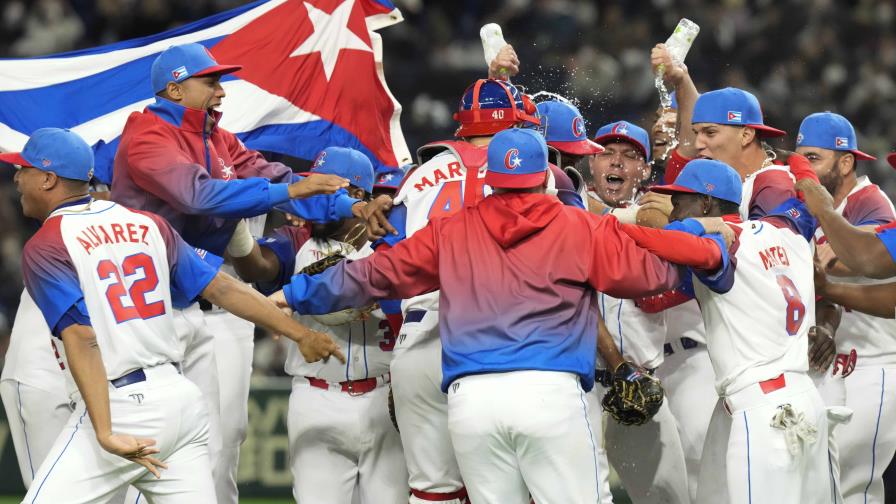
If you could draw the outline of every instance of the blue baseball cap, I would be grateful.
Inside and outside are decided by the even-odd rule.
[[[650,141],[647,131],[642,128],[627,121],[617,121],[602,126],[598,131],[594,141],[600,144],[605,144],[611,141],[616,140],[624,141],[633,144],[640,149],[646,161],[650,161],[651,157]]]
[[[238,71],[243,67],[238,65],[222,65],[217,62],[206,47],[197,43],[188,43],[170,47],[159,54],[154,61],[151,68],[151,82],[154,93],[158,93],[165,89],[169,82],[179,83],[189,78],[214,74],[226,74]]]
[[[738,204],[741,204],[742,182],[740,176],[734,169],[727,164],[720,161],[705,159],[696,159],[687,163],[673,184],[651,187],[651,191],[663,194],[688,193],[693,194],[701,194]]]
[[[756,130],[759,137],[776,137],[786,135],[785,131],[768,126],[764,124],[760,105],[755,95],[737,88],[730,87],[712,91],[700,95],[695,103],[691,124],[704,123],[739,126],[748,126]]]
[[[543,136],[531,129],[514,128],[499,132],[494,136],[489,144],[487,153],[488,165],[484,182],[492,187],[505,188],[529,188],[538,186],[546,181],[546,172],[548,168],[547,145]]]
[[[545,136],[547,144],[565,154],[580,155],[587,155],[598,154],[604,151],[603,147],[588,138],[583,117],[576,107],[568,103],[556,100],[540,102],[536,106],[542,125],[545,129]]]
[[[851,123],[843,116],[830,112],[823,112],[810,114],[801,123],[796,141],[796,147],[815,147],[830,150],[851,152],[857,160],[877,160],[875,157],[858,150],[855,130]]]
[[[26,143],[22,151],[0,154],[0,161],[25,167],[33,167],[43,171],[53,172],[62,177],[75,180],[88,181],[93,177],[94,167],[94,153],[90,146],[77,134],[67,129],[53,128],[42,128],[35,131]]]
[[[373,186],[374,188],[387,189],[397,191],[406,173],[405,167],[399,168],[391,168],[391,167],[375,172],[375,180]]]
[[[359,151],[350,148],[338,147],[328,147],[319,153],[314,162],[310,171],[300,174],[305,176],[313,174],[330,174],[340,176],[349,180],[350,185],[358,187],[369,193],[373,191],[374,179],[374,170],[370,159]]]

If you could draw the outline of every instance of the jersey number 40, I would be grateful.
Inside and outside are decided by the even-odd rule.
[[[97,266],[97,273],[101,281],[114,277],[114,281],[107,288],[106,295],[115,319],[118,324],[126,321],[136,319],[149,319],[165,313],[164,301],[159,301],[147,303],[145,295],[157,288],[159,281],[155,265],[152,258],[144,253],[138,253],[127,257],[123,260],[120,267],[108,259],[101,261]],[[143,270],[143,277],[135,280],[127,291],[122,280],[137,274],[139,270]],[[125,295],[130,301],[130,306],[125,306]]]

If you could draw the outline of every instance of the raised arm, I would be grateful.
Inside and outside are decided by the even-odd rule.
[[[695,143],[696,137],[691,124],[694,106],[699,95],[685,65],[676,65],[672,60],[665,45],[661,43],[656,45],[651,52],[651,63],[655,73],[659,65],[663,66],[663,78],[666,84],[674,89],[678,106],[677,128],[678,132],[678,145],[676,149],[683,158],[694,158],[697,154]]]
[[[812,180],[802,180],[797,183],[797,189],[802,192],[806,205],[820,224],[831,247],[839,260],[853,271],[862,276],[881,279],[896,276],[896,264],[890,250],[896,251],[896,247],[892,248],[887,244],[896,244],[896,231],[888,229],[877,233],[869,232],[851,224],[834,209],[832,198],[825,188]]]

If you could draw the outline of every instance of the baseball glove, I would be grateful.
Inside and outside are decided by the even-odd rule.
[[[374,304],[363,308],[349,308],[335,312],[324,314],[310,315],[313,319],[322,324],[328,326],[337,326],[364,319],[371,312],[378,307]],[[307,265],[298,272],[301,274],[316,275],[322,273],[331,267],[345,260],[345,256],[339,253],[334,253]]]
[[[657,413],[663,402],[664,390],[659,380],[649,374],[646,370],[626,361],[619,365],[613,373],[612,383],[610,389],[605,395],[602,401],[603,409],[609,413],[618,423],[625,425],[642,425],[648,421]]]

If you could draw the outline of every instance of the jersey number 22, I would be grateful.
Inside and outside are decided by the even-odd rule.
[[[114,282],[107,287],[106,296],[117,323],[135,319],[147,319],[161,315],[165,313],[164,301],[158,301],[151,303],[146,302],[145,295],[149,292],[155,290],[159,282],[157,272],[152,258],[144,253],[138,253],[127,257],[123,260],[120,268],[110,260],[103,260],[97,266],[97,274],[102,281],[114,276]],[[135,280],[126,291],[123,279],[137,274],[138,270],[143,270],[143,277]],[[131,306],[125,306],[124,301],[125,296],[129,297]]]

